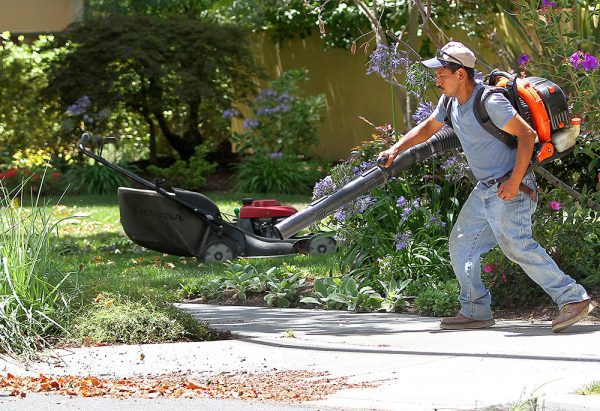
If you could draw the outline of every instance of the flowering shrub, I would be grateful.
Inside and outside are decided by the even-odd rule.
[[[270,87],[262,90],[252,103],[253,118],[245,118],[243,124],[246,131],[235,135],[231,138],[232,142],[243,152],[250,150],[256,155],[267,155],[274,152],[281,152],[285,154],[306,154],[311,147],[315,147],[319,143],[318,128],[323,120],[322,111],[325,107],[325,95],[304,97],[300,95],[299,84],[307,80],[307,70],[291,70],[281,74],[280,78],[271,82]],[[237,109],[231,108],[223,112],[223,117],[229,119],[242,116]]]
[[[52,194],[62,194],[66,188],[66,183],[62,173],[48,168],[44,169],[40,168],[31,169],[27,168],[12,167],[0,172],[0,183],[12,196],[16,196],[19,191],[29,192],[37,194],[43,185],[43,195]]]
[[[457,215],[459,204],[463,202],[470,187],[464,180],[453,181],[444,179],[439,172],[439,159],[434,159],[405,171],[402,177],[390,181],[384,186],[376,189],[344,206],[331,216],[327,224],[337,231],[336,236],[340,251],[339,255],[342,272],[352,273],[359,286],[369,286],[385,298],[387,290],[381,285],[394,281],[398,283],[411,280],[406,287],[406,292],[411,295],[418,295],[428,287],[453,279],[447,245],[447,238],[452,223]],[[374,159],[379,152],[393,143],[393,130],[388,126],[378,127],[372,139],[355,148],[349,161],[333,168],[328,176],[317,183],[313,193],[315,199],[332,193],[363,172],[374,166]]]
[[[567,95],[572,113],[582,119],[581,132],[577,142],[574,156],[568,156],[551,164],[546,167],[557,177],[579,190],[583,190],[586,185],[588,189],[595,186],[595,173],[590,173],[591,170],[598,170],[597,159],[600,153],[600,141],[597,137],[597,132],[600,128],[600,111],[597,106],[600,99],[600,72],[598,68],[598,56],[586,30],[588,24],[593,25],[594,16],[591,5],[586,2],[545,1],[541,4],[524,0],[516,0],[515,4],[520,23],[529,37],[539,39],[539,45],[531,50],[530,54],[523,53],[517,60],[523,75],[532,75],[547,78],[557,83]],[[580,24],[572,25],[571,20],[578,20]]]
[[[302,97],[299,92],[299,83],[307,80],[307,70],[292,70],[283,73],[278,80],[271,82],[270,87],[262,90],[251,104],[255,118],[244,118],[243,125],[246,131],[232,136],[231,141],[245,155],[237,168],[237,189],[244,192],[283,193],[309,193],[316,180],[322,176],[322,165],[317,161],[307,161],[307,153],[319,144],[318,128],[323,119],[321,113],[325,106],[325,95]],[[223,117],[229,119],[240,117],[241,113],[234,108],[223,111]]]

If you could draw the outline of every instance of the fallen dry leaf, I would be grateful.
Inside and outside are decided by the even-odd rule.
[[[290,402],[311,401],[321,399],[341,389],[372,387],[380,385],[384,380],[370,383],[352,384],[347,382],[348,377],[329,378],[327,372],[299,371],[280,371],[252,374],[220,374],[201,381],[197,379],[192,380],[180,374],[128,379],[104,379],[91,376],[85,377],[71,376],[51,377],[41,374],[37,377],[18,377],[8,373],[4,378],[0,373],[0,388],[4,388],[14,396],[25,396],[27,392],[43,392],[86,397],[103,396],[118,398],[136,397],[141,398],[176,397],[191,398],[228,398]]]

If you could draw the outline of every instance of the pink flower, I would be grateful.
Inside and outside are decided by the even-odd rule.
[[[483,269],[484,272],[487,273],[491,273],[493,271],[494,267],[494,265],[492,264],[486,264]]]
[[[559,211],[562,207],[562,205],[557,201],[554,200],[549,203],[550,208],[555,211]]]
[[[501,279],[503,282],[507,282],[507,278],[506,274],[503,273],[501,277]]]

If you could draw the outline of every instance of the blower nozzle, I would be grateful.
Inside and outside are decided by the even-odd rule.
[[[333,213],[338,209],[378,186],[385,184],[390,178],[397,177],[401,172],[417,163],[425,160],[434,154],[439,153],[460,147],[460,142],[453,129],[445,127],[425,142],[416,145],[398,155],[387,169],[378,165],[368,170],[358,177],[341,188],[336,192],[318,199],[309,204],[305,209],[285,219],[274,226],[276,234],[282,239],[289,238],[303,229]],[[386,158],[377,159],[377,164],[385,164]]]

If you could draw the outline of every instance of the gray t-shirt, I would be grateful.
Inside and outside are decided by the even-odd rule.
[[[451,118],[453,127],[460,141],[468,163],[476,178],[480,181],[487,181],[501,177],[513,170],[515,162],[517,150],[512,149],[482,128],[476,119],[473,112],[474,97],[483,84],[478,83],[469,99],[461,106],[455,97],[452,98]],[[501,128],[518,113],[504,96],[498,93],[494,93],[485,101],[485,106],[492,121],[497,127]],[[433,113],[437,121],[443,122],[446,117],[446,109],[443,104],[443,95]]]

